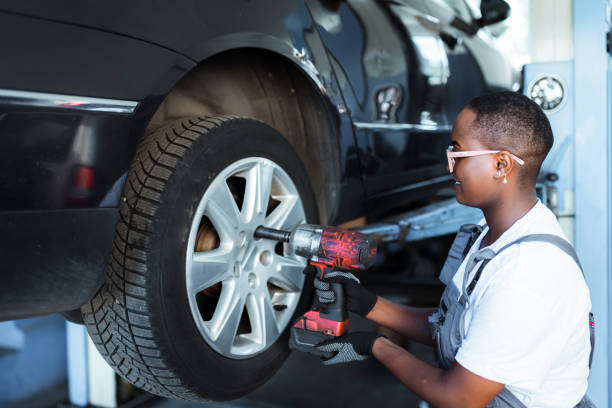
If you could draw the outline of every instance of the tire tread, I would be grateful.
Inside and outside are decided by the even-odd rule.
[[[188,387],[177,375],[173,366],[165,357],[163,346],[157,343],[155,318],[151,312],[146,261],[153,255],[149,243],[154,234],[151,225],[162,201],[165,184],[172,176],[177,165],[195,141],[229,120],[240,120],[237,116],[224,115],[215,117],[202,117],[191,120],[184,120],[156,131],[144,137],[137,151],[128,175],[120,205],[115,237],[104,284],[96,294],[82,309],[83,317],[92,340],[104,358],[123,378],[142,389],[161,396],[199,401],[207,400]]]

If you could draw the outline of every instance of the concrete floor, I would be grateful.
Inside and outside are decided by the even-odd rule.
[[[332,366],[325,366],[319,362],[317,358],[303,353],[293,352],[284,365],[271,380],[259,389],[245,397],[230,402],[220,403],[201,404],[170,400],[159,400],[146,405],[155,408],[184,408],[207,407],[243,408],[250,407],[270,408],[291,407],[349,407],[353,408],[370,407],[384,408],[396,406],[422,408],[427,406],[414,394],[408,390],[378,362],[372,359],[364,361]],[[409,343],[408,349],[424,361],[435,364],[433,349],[416,343]],[[371,324],[358,318],[351,319],[352,330],[374,329]]]
[[[198,403],[166,399],[143,393],[125,403],[121,404],[119,408],[194,408],[198,407],[213,408],[295,408],[323,406],[327,408],[344,407],[358,408],[373,407],[381,408],[390,407],[426,408],[428,406],[405,387],[379,363],[372,358],[365,361],[325,367],[316,357],[301,352],[293,352],[278,372],[262,387],[245,397],[230,402]],[[76,408],[67,403],[67,384],[63,383],[54,389],[11,405],[6,408]],[[431,364],[435,364],[434,352],[432,348],[416,343],[408,343],[405,347],[419,358]],[[355,316],[351,316],[351,331],[368,330],[375,330],[374,325],[365,319]]]

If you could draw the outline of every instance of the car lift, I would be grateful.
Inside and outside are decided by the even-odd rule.
[[[388,218],[380,222],[359,227],[353,229],[359,232],[377,237],[379,242],[400,242],[404,243],[429,238],[455,233],[461,225],[469,223],[475,224],[483,217],[482,212],[478,209],[459,204],[456,200],[452,198]]]

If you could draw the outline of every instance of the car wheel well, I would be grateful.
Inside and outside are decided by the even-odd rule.
[[[302,159],[314,190],[321,220],[327,224],[333,217],[338,206],[339,193],[333,189],[340,185],[340,155],[338,147],[338,129],[334,126],[328,104],[311,80],[294,64],[284,57],[265,50],[239,49],[218,54],[202,62],[177,83],[157,109],[144,134],[148,134],[180,118],[204,114],[209,115],[231,114],[254,118],[272,126],[284,136]]]

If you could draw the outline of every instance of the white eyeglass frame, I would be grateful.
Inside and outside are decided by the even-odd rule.
[[[453,146],[449,146],[446,151],[447,159],[448,161],[449,173],[453,173],[455,162],[455,157],[469,157],[482,155],[489,154],[494,154],[502,152],[502,150],[488,150],[466,151],[461,151],[457,152],[453,151]],[[524,161],[517,156],[513,154],[508,152],[520,166],[524,165]]]

